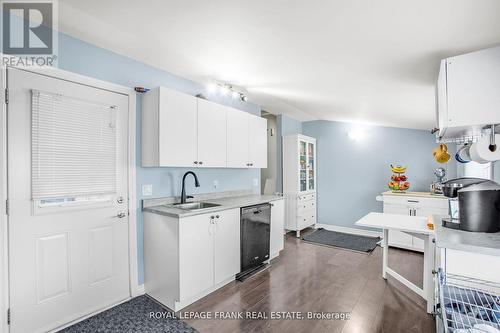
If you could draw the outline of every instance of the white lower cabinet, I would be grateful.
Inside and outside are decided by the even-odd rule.
[[[200,215],[179,219],[179,286],[180,290],[179,301],[189,299],[214,285],[215,260],[214,255],[215,242],[214,241],[214,229],[212,215]]]
[[[446,197],[440,196],[433,196],[429,194],[425,195],[419,192],[409,192],[402,194],[399,193],[395,194],[391,192],[385,192],[383,195],[383,213],[416,216],[421,216],[428,217],[433,215],[444,216],[448,215],[448,201]],[[389,246],[424,252],[424,241],[418,238],[402,232],[393,230],[389,230]]]
[[[284,249],[284,232],[285,210],[285,199],[277,200],[271,203],[271,217],[270,240],[270,258],[272,259],[278,256],[280,251]]]
[[[447,274],[453,274],[492,282],[496,284],[500,284],[500,257],[496,256],[450,249],[444,248],[438,248],[440,258],[438,267],[444,269]]]
[[[183,308],[234,279],[235,274],[239,272],[240,266],[240,208],[204,214],[181,218],[177,218],[146,212],[144,214],[144,247],[145,269],[145,290],[147,294],[174,311],[178,311]]]
[[[285,228],[290,231],[295,231],[297,237],[300,237],[300,231],[308,227],[315,225],[317,221],[316,214],[316,192],[309,192],[302,194],[291,194],[287,196],[286,203],[286,215],[285,222],[286,220]]]
[[[178,311],[221,287],[234,279],[235,275],[240,272],[240,208],[226,210],[178,218],[145,211],[144,216],[144,277],[145,293],[174,311]],[[270,254],[271,258],[278,256],[284,245],[285,199],[271,200]]]
[[[234,210],[226,211],[216,214],[214,237],[214,261],[214,277],[216,285],[234,276],[240,272],[240,212],[238,208]]]

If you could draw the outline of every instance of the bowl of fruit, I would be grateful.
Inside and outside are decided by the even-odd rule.
[[[404,174],[406,171],[407,167],[404,167],[400,165],[392,165],[391,163],[391,170],[393,174],[391,176],[391,180],[388,184],[389,189],[390,189],[394,192],[399,193],[403,193],[410,188],[410,183],[406,180],[408,180],[407,176]]]

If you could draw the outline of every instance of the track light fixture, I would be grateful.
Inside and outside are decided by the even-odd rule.
[[[207,91],[210,93],[215,93],[217,92],[224,96],[231,96],[232,98],[236,100],[237,99],[241,102],[247,102],[248,100],[248,96],[247,96],[239,89],[237,89],[231,85],[226,83],[212,82],[210,82],[207,86]]]

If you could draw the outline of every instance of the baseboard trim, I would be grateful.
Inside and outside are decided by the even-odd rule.
[[[142,284],[138,286],[137,289],[137,296],[144,295],[145,293],[145,288],[144,284]]]
[[[316,225],[317,228],[322,228],[327,230],[339,232],[352,234],[364,236],[375,237],[382,237],[382,232],[379,232],[375,231],[356,228],[346,227],[328,224],[324,224],[318,223]]]

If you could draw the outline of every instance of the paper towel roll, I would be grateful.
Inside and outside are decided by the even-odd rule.
[[[491,151],[489,145],[490,147],[490,135],[483,136],[478,142],[472,144],[469,152],[471,157],[472,161],[483,164],[493,161],[500,160],[500,134],[495,134],[496,151]]]

